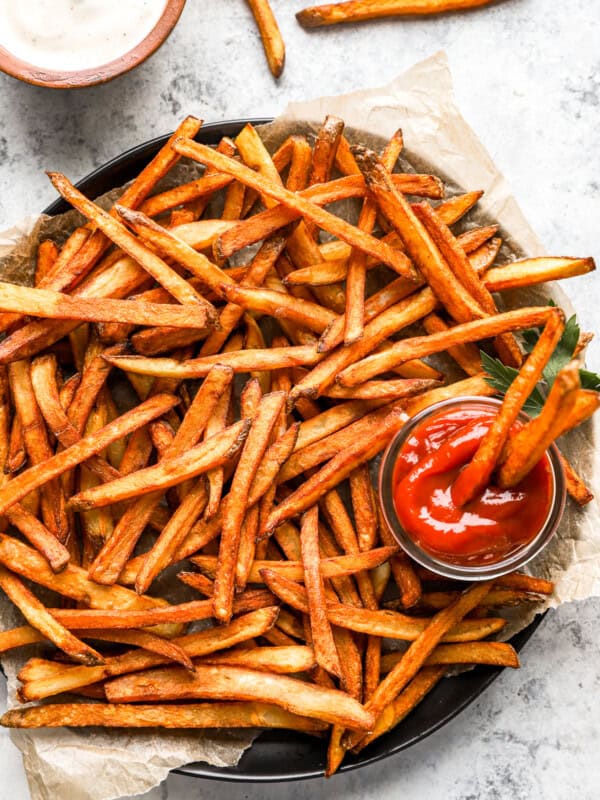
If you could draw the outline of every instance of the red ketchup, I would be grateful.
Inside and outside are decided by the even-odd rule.
[[[406,533],[424,550],[444,561],[461,565],[483,565],[498,562],[533,540],[541,530],[549,514],[553,493],[553,481],[549,459],[546,454],[515,488],[503,489],[491,483],[480,496],[461,508],[453,502],[452,485],[464,466],[471,460],[497,412],[486,407],[470,405],[439,412],[423,420],[413,429],[401,448],[394,468],[393,483],[394,504],[400,522]],[[523,426],[517,421],[512,430],[513,434]]]

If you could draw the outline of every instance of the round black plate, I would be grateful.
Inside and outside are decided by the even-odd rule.
[[[235,767],[217,767],[202,763],[193,763],[175,771],[191,776],[241,782],[269,782],[297,780],[324,776],[326,746],[323,741],[297,733],[281,731],[266,731],[257,738]],[[399,726],[367,747],[359,756],[348,755],[339,772],[352,770],[396,753],[418,742],[448,722],[478,697],[500,675],[501,668],[479,667],[458,676],[443,680]],[[103,165],[81,180],[77,185],[89,197],[94,198],[134,178],[167,140],[169,136],[162,136],[133,148]],[[235,137],[245,123],[262,124],[270,119],[250,119],[204,124],[196,138],[206,144],[217,144],[223,136]],[[539,616],[528,627],[510,641],[517,651],[521,649],[541,622],[543,617]],[[45,214],[54,215],[69,211],[69,206],[60,198],[46,209]]]

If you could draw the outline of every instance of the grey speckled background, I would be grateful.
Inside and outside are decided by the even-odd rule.
[[[505,0],[485,9],[433,19],[378,22],[308,33],[297,27],[293,13],[305,4],[300,0],[272,0],[287,44],[287,65],[283,78],[275,84],[266,68],[257,35],[244,0],[190,0],[171,39],[151,60],[131,74],[102,87],[76,92],[53,92],[26,86],[0,75],[0,229],[47,204],[54,196],[42,170],[59,168],[75,180],[131,145],[172,129],[183,114],[193,113],[210,120],[278,113],[287,101],[382,84],[416,61],[442,48],[448,52],[459,106],[509,180],[525,212],[548,249],[555,254],[598,255],[597,229],[600,218],[600,0]],[[331,780],[266,787],[219,784],[172,776],[164,785],[145,796],[146,800],[218,798],[225,800],[270,800],[274,798],[393,798],[440,800],[508,800],[597,798],[600,790],[598,664],[600,660],[600,599],[551,612],[524,652],[522,670],[505,673],[478,701],[446,728],[407,752],[372,767]],[[29,796],[18,754],[3,731],[0,735],[0,800],[26,800]],[[572,281],[568,287],[585,328],[596,328],[600,293],[595,275]],[[600,344],[592,344],[589,361],[599,367]]]

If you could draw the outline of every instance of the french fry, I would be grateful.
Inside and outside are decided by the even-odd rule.
[[[53,455],[44,421],[35,397],[31,380],[29,361],[24,360],[11,363],[8,369],[8,376],[13,400],[20,422],[23,437],[29,461],[34,466],[43,466]],[[59,481],[50,478],[41,488],[41,512],[45,527],[61,542],[65,543],[69,534],[69,524],[66,513],[65,498]],[[14,481],[4,487],[6,492],[14,485]]]
[[[373,237],[363,233],[339,218],[335,217],[309,201],[277,184],[271,183],[241,164],[191,140],[181,138],[176,145],[177,151],[183,155],[232,175],[246,185],[300,213],[309,221],[313,222],[320,227],[352,245],[363,249],[409,279],[414,279],[413,271],[408,266],[404,255],[381,243]]]
[[[339,678],[341,674],[341,665],[332,630],[327,618],[324,580],[320,568],[318,514],[318,507],[314,506],[302,516],[301,536],[302,558],[304,578],[308,600],[309,616],[313,645],[316,661],[323,669]]]
[[[0,587],[21,612],[27,621],[46,638],[53,642],[58,648],[77,661],[90,666],[94,666],[104,663],[102,656],[92,648],[84,643],[65,628],[51,615],[43,605],[16,576],[3,567],[0,567]]]
[[[576,404],[578,391],[580,387],[579,368],[574,362],[561,369],[557,375],[539,416],[531,420],[507,442],[498,473],[498,484],[506,488],[516,486],[529,472],[542,457],[549,446],[559,435]]]
[[[55,242],[50,239],[47,239],[40,242],[38,246],[35,269],[34,282],[36,286],[51,272],[55,264],[59,254],[59,250]]]
[[[297,19],[303,27],[311,28],[342,23],[365,21],[390,16],[423,15],[437,14],[450,11],[463,10],[488,5],[492,0],[348,0],[340,2],[304,9],[296,14]]]
[[[66,567],[70,559],[69,550],[39,521],[37,517],[20,504],[16,504],[6,512],[7,519],[44,557],[54,572],[59,572]]]
[[[352,505],[358,536],[358,543],[361,551],[369,551],[375,546],[377,535],[376,503],[368,465],[362,465],[350,473],[349,477]]]
[[[8,473],[13,473],[17,472],[23,467],[27,460],[27,456],[23,434],[23,431],[19,416],[15,415],[12,422],[9,439],[9,444],[5,468]]]
[[[539,340],[505,395],[504,400],[497,416],[493,421],[472,459],[454,483],[452,489],[454,500],[460,507],[478,494],[487,483],[507,440],[511,428],[527,398],[539,380],[543,369],[564,331],[564,314],[558,308],[550,307],[551,313],[548,317]]]
[[[181,455],[165,457],[157,464],[77,494],[70,499],[69,504],[72,509],[80,511],[112,504],[134,497],[162,491],[203,473],[230,460],[241,446],[247,435],[248,425],[242,420],[230,426],[223,433],[193,447]]]
[[[316,663],[314,651],[310,647],[295,645],[290,646],[260,647],[249,649],[239,649],[213,656],[205,657],[197,663],[211,665],[218,665],[239,666],[281,674],[297,673],[309,670],[315,667]]]
[[[223,522],[219,552],[219,567],[215,579],[215,617],[220,620],[227,621],[231,618],[236,565],[238,557],[241,527],[250,488],[254,475],[267,447],[271,432],[285,402],[284,393],[273,393],[264,397],[259,406],[257,414],[249,430],[247,442],[244,446],[233,478],[227,502],[227,514]]]
[[[107,659],[103,665],[95,667],[70,667],[58,675],[28,682],[20,688],[23,699],[36,700],[69,691],[120,675],[146,670],[169,661],[164,655],[137,650]],[[183,649],[190,658],[196,658],[234,646],[263,633],[271,628],[278,614],[278,608],[267,607],[238,618],[229,625],[217,628],[211,628],[176,638],[170,641]]]
[[[0,311],[6,311],[52,319],[67,319],[98,322],[121,322],[136,325],[163,325],[172,327],[208,330],[214,323],[216,318],[214,310],[209,305],[197,304],[191,307],[150,303],[132,303],[127,301],[107,299],[95,300],[72,296],[45,289],[39,289],[0,282]]]
[[[448,227],[440,219],[432,208],[427,203],[418,203],[413,209],[447,262],[451,270],[458,280],[486,314],[497,314],[497,308],[494,300],[470,263],[468,257]],[[514,367],[519,367],[522,362],[522,354],[518,344],[512,335],[507,333],[496,337],[495,346],[503,362]],[[463,318],[459,310],[447,305],[448,310],[458,322],[468,321],[468,317]]]
[[[384,562],[398,551],[397,545],[373,549],[359,554],[358,547],[355,553],[325,558],[321,558],[320,563],[321,573],[325,579],[334,578],[376,568],[380,564]],[[302,582],[304,578],[304,571],[301,561],[282,561],[256,560],[252,563],[248,579],[248,583],[262,583],[261,570],[268,569],[286,577],[291,580]],[[204,573],[211,577],[216,574],[217,560],[216,556],[200,555],[191,557],[191,561]]]
[[[386,610],[374,610],[328,601],[327,606],[327,614],[330,624],[360,633],[405,641],[415,641],[427,628],[432,618],[418,618]],[[488,618],[486,619],[466,619],[457,623],[443,635],[441,642],[460,642],[477,641],[502,629],[506,623],[502,618]],[[308,613],[308,602],[304,587],[268,569],[263,569],[262,574],[263,580],[273,593],[287,604],[303,613]]]
[[[459,644],[443,644],[436,647],[425,661],[425,666],[432,666],[458,664],[479,664],[515,668],[519,668],[519,658],[511,644],[494,642],[472,642]],[[402,660],[403,652],[391,652],[383,656],[381,660],[381,671],[384,674],[389,672]]]
[[[149,198],[143,202],[138,210],[150,217],[155,217],[178,206],[209,196],[232,183],[232,177],[221,174],[206,174],[194,181],[177,186]]]
[[[290,456],[295,447],[299,429],[301,423],[294,423],[287,431],[268,448],[262,461],[259,465],[253,478],[248,497],[248,508],[260,500],[276,480],[277,475],[281,467]]]
[[[0,489],[0,513],[4,513],[9,508],[31,492],[103,450],[112,442],[130,433],[166,412],[177,404],[177,398],[167,394],[160,394],[151,398],[107,425],[96,433],[86,437],[40,464],[34,466],[16,476],[10,483]]]
[[[152,359],[139,356],[117,356],[109,358],[111,363],[127,372],[166,378],[192,379],[206,376],[215,365],[229,366],[234,372],[265,371],[292,366],[311,364],[318,360],[319,355],[313,346],[299,346],[295,347],[273,348],[262,350],[242,350],[229,352],[217,355],[187,360],[184,364],[169,358],[158,358]]]
[[[301,423],[299,428],[295,446],[296,451],[301,450],[342,429],[364,416],[370,410],[374,410],[378,405],[376,401],[372,403],[362,400],[352,400],[347,402],[336,405]],[[383,405],[383,401],[379,404]]]
[[[163,669],[146,672],[142,680],[137,676],[124,676],[107,683],[106,688],[108,700],[115,702],[138,702],[143,699],[152,700],[204,697],[211,699],[242,699],[273,703],[291,712],[356,729],[369,730],[372,724],[372,718],[357,701],[342,692],[313,685],[286,676],[250,670],[240,667],[197,666],[195,676],[191,679],[178,670]]]
[[[281,728],[310,733],[317,733],[326,727],[326,723],[292,714],[274,705],[252,702],[213,702],[202,704],[131,705],[99,703],[50,704],[22,709],[14,709],[4,714],[0,721],[0,725],[11,728],[88,727],[131,728],[202,729],[226,728]]]
[[[421,357],[445,350],[454,345],[477,341],[504,332],[522,329],[531,325],[538,326],[548,322],[557,313],[550,307],[533,307],[519,309],[461,324],[435,334],[401,340],[385,351],[368,357],[344,370],[338,377],[339,383],[344,386],[350,386],[362,383],[380,372],[388,370],[412,358]]]
[[[364,300],[366,280],[367,258],[362,251],[353,249],[348,261],[347,274],[344,340],[347,345],[351,344],[361,338],[364,325]],[[388,144],[382,156],[382,163],[391,173],[403,146],[402,131],[397,131]],[[372,199],[368,197],[363,202],[357,226],[368,233],[372,233],[376,222],[377,212],[377,207]]]
[[[259,30],[270,71],[275,78],[279,78],[283,70],[285,62],[285,46],[274,15],[268,0],[247,0],[251,9]]]

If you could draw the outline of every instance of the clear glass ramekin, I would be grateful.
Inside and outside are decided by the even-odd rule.
[[[547,546],[557,529],[563,514],[566,498],[566,480],[558,450],[554,444],[547,451],[552,475],[552,497],[547,517],[538,534],[528,543],[517,549],[501,560],[493,563],[469,566],[452,563],[423,549],[408,535],[401,525],[396,512],[393,495],[393,474],[398,454],[402,446],[415,427],[426,418],[444,409],[468,406],[499,407],[502,402],[495,398],[468,396],[443,401],[428,407],[406,422],[389,444],[382,458],[379,473],[379,500],[385,520],[398,543],[412,559],[424,567],[446,578],[468,581],[487,580],[505,575],[524,566]],[[521,412],[519,419],[526,423],[530,418]]]

